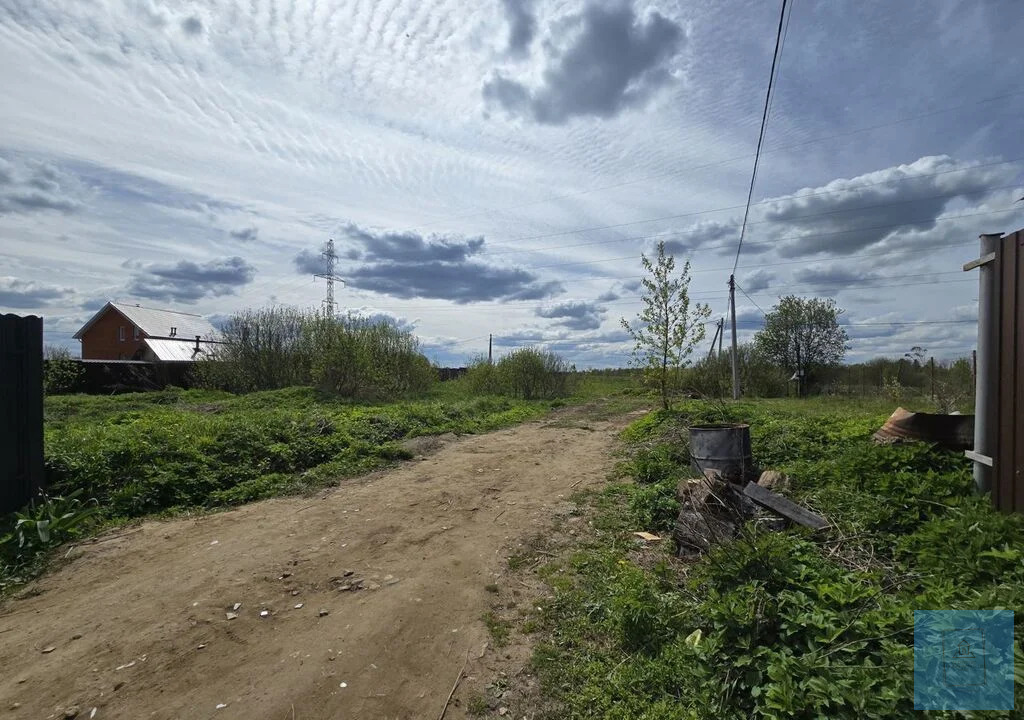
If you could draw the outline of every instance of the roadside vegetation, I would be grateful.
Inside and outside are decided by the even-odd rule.
[[[19,512],[0,519],[0,593],[39,572],[54,547],[135,518],[214,509],[281,495],[308,493],[412,456],[401,442],[421,435],[480,433],[534,419],[562,405],[606,398],[635,405],[628,375],[581,373],[572,375],[559,357],[524,348],[496,365],[502,372],[511,367],[512,384],[480,391],[469,376],[440,384],[431,378],[414,392],[408,385],[399,393],[393,385],[383,394],[401,396],[379,401],[340,392],[335,381],[323,384],[239,393],[218,389],[179,389],[108,396],[48,395],[45,400],[45,451],[46,493]],[[411,350],[389,329],[359,327],[368,345],[391,346],[399,359]]]
[[[1024,517],[995,513],[987,498],[974,495],[969,462],[959,454],[918,443],[883,447],[869,438],[893,408],[890,402],[818,400],[744,402],[726,407],[693,401],[647,415],[622,432],[626,448],[619,481],[585,500],[595,532],[582,545],[538,571],[548,580],[552,596],[543,606],[533,663],[542,683],[550,718],[658,719],[709,718],[884,718],[913,716],[913,609],[1019,608],[1024,602]],[[677,511],[676,483],[690,475],[685,440],[689,423],[740,419],[751,423],[754,456],[761,466],[785,471],[793,482],[789,495],[828,517],[835,528],[817,536],[800,527],[774,533],[751,521],[737,538],[693,562],[675,559],[670,534]],[[638,529],[662,534],[662,542],[642,547],[631,534]],[[1024,656],[1017,647],[1017,682],[1024,678]],[[974,717],[1002,717],[1000,713],[978,712]]]

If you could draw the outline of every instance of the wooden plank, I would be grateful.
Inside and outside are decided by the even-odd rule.
[[[824,518],[800,506],[786,498],[752,482],[748,482],[744,488],[743,494],[758,504],[771,510],[796,523],[818,530],[826,528],[830,525]]]
[[[962,270],[967,271],[972,270],[982,265],[992,262],[996,259],[996,253],[989,253],[981,257],[964,265]]]
[[[964,455],[969,459],[981,463],[989,467],[993,467],[993,458],[976,452],[972,450],[965,450]]]
[[[1014,375],[1015,391],[1014,433],[1015,439],[1012,445],[1014,453],[1012,468],[1013,500],[1013,511],[1024,512],[1024,418],[1021,417],[1024,412],[1024,231],[1018,231],[1013,235],[1015,247],[1017,284],[1018,290],[1015,310],[1016,322],[1015,365]]]
[[[1014,503],[1014,451],[1013,447],[1016,403],[1014,389],[1016,337],[1016,316],[1019,299],[1017,282],[1018,260],[1015,236],[1011,235],[1002,239],[999,244],[999,260],[996,267],[999,277],[998,304],[998,327],[999,345],[997,387],[996,395],[999,399],[998,418],[996,429],[997,442],[993,496],[998,509],[1008,512],[1012,510]]]

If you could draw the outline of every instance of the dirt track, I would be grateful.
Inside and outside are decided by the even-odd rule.
[[[568,411],[553,425],[552,418],[489,434],[455,439],[430,456],[362,479],[346,481],[323,497],[271,500],[203,518],[144,523],[138,530],[73,549],[70,564],[41,579],[0,611],[0,714],[14,718],[62,718],[69,706],[78,706],[81,718],[134,718],[437,718],[465,659],[479,656],[490,637],[480,618],[488,604],[487,584],[500,583],[514,541],[541,530],[575,490],[602,482],[612,461],[613,435],[626,421],[586,421],[591,430],[566,426],[579,411]],[[364,589],[340,589],[362,579]],[[235,619],[227,619],[235,603],[241,603]],[[462,709],[452,708],[447,717],[462,717]]]

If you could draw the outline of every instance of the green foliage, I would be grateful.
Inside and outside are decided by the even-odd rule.
[[[497,376],[504,392],[512,396],[528,400],[542,398],[554,398],[563,397],[569,394],[569,374],[574,370],[557,354],[530,347],[525,347],[511,351],[500,359],[496,365]]]
[[[832,299],[812,298],[802,298],[792,295],[782,298],[766,315],[764,328],[755,334],[754,344],[756,351],[784,370],[804,373],[809,379],[816,369],[837,364],[845,354],[848,335],[839,323],[839,317],[843,312]]]
[[[733,418],[751,422],[754,459],[789,473],[796,498],[826,514],[838,527],[828,536],[813,536],[801,528],[772,533],[748,524],[734,541],[720,546],[690,566],[673,565],[666,556],[652,567],[650,555],[636,565],[628,537],[634,529],[665,531],[677,478],[687,470],[680,440],[687,425],[705,421],[720,409],[701,403],[686,403],[676,411],[650,413],[623,431],[628,457],[620,467],[640,482],[614,485],[594,497],[596,536],[548,576],[560,578],[542,618],[542,642],[533,659],[544,690],[558,708],[553,718],[913,718],[913,609],[1017,607],[1024,601],[1024,517],[993,512],[987,498],[973,495],[969,464],[961,455],[920,444],[879,446],[869,436],[886,417],[888,404],[813,400],[734,403]]]
[[[173,390],[108,397],[79,396],[47,399],[46,466],[49,484],[57,492],[81,491],[98,500],[105,518],[135,517],[177,508],[231,504],[287,493],[311,490],[390,463],[406,455],[395,442],[412,436],[449,432],[481,432],[527,419],[545,411],[545,405],[501,398],[487,398],[356,406],[308,388],[294,388],[237,396],[217,392]]]
[[[641,256],[642,264],[649,277],[642,277],[644,307],[632,325],[623,317],[620,324],[634,340],[633,363],[644,370],[646,380],[658,388],[664,410],[668,409],[673,398],[682,388],[682,369],[689,364],[694,347],[705,338],[705,321],[710,314],[708,305],[696,303],[691,310],[689,293],[690,263],[686,262],[678,276],[674,276],[675,262],[673,255],[666,255],[664,240],[657,245],[657,256],[653,262],[645,255]]]
[[[364,400],[392,399],[426,391],[435,380],[435,372],[429,362],[418,350],[418,341],[411,333],[384,322],[373,322],[353,316],[334,317],[315,312],[283,307],[270,307],[236,313],[223,328],[223,343],[215,355],[197,363],[194,373],[199,386],[242,392],[282,388],[299,385],[312,385],[343,397]]]
[[[81,378],[84,371],[80,363],[74,360],[66,348],[55,346],[47,346],[44,351],[43,372],[43,386],[45,395],[54,395],[66,393],[74,390]]]
[[[61,496],[40,495],[25,508],[0,519],[0,590],[4,586],[6,578],[33,565],[39,555],[48,549],[85,533],[95,523],[99,508],[94,500],[87,502],[80,500],[84,492],[80,489]]]

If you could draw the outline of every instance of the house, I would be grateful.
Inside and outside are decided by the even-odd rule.
[[[73,337],[82,342],[81,355],[83,360],[136,361],[159,363],[192,362],[210,353],[218,333],[212,325],[201,316],[175,311],[148,308],[124,303],[107,302]]]

